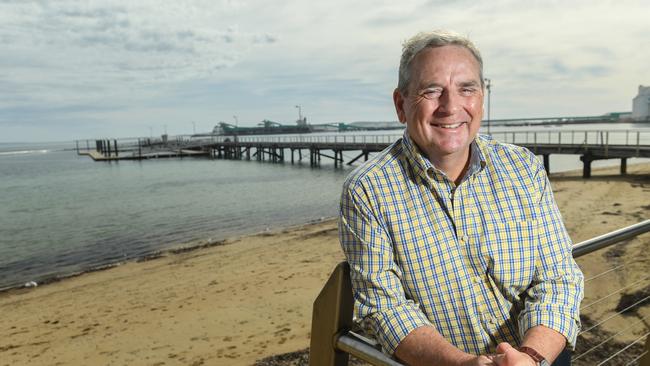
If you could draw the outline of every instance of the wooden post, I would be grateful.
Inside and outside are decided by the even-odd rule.
[[[118,140],[114,139],[114,144],[115,156],[117,157],[119,155],[118,150],[117,141]]]
[[[621,164],[620,171],[621,175],[626,175],[627,171],[627,158],[621,158]]]
[[[313,306],[309,361],[309,366],[348,366],[349,355],[345,352],[335,350],[335,337],[338,333],[351,329],[354,303],[352,292],[348,263],[342,262],[335,269],[315,301]]]
[[[549,160],[550,154],[544,154],[543,157],[543,161],[545,170],[548,176],[549,173],[550,175],[550,158]]]
[[[592,159],[590,154],[585,154],[580,157],[580,160],[583,161],[583,178],[590,178],[591,174],[591,163],[593,159]]]

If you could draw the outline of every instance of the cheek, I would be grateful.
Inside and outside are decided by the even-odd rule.
[[[482,98],[472,98],[474,99],[470,99],[468,102],[467,108],[473,111],[482,111],[483,106],[483,102]]]

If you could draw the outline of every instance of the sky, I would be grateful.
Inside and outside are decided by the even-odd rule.
[[[630,110],[640,84],[650,85],[650,21],[647,1],[526,1],[514,0],[346,1],[252,0],[136,1],[0,0],[0,142],[67,141],[78,139],[117,138],[210,131],[219,121],[251,127],[265,119],[293,125],[300,110],[310,123],[396,120],[392,99],[403,40],[423,30],[450,29],[470,37],[483,53],[485,77],[492,79],[491,119],[566,116],[590,116]]]

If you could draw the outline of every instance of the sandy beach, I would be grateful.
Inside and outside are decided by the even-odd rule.
[[[166,255],[152,260],[124,264],[107,270],[89,273],[35,288],[8,291],[0,294],[0,365],[252,365],[257,360],[277,354],[301,350],[309,345],[312,303],[334,266],[344,258],[339,247],[335,218],[317,223],[231,239],[205,248]],[[571,237],[576,243],[650,218],[650,164],[628,165],[628,176],[619,176],[618,167],[594,170],[592,179],[583,180],[579,171],[552,175],[552,185]],[[579,263],[588,279],[609,268],[623,266],[617,271],[588,282],[585,305],[632,283],[641,283],[592,306],[585,313],[591,321],[611,315],[623,296],[647,289],[650,264],[650,234],[646,234],[616,248],[608,249],[580,258]],[[614,333],[629,321],[638,322],[638,326],[619,336],[620,341],[634,340],[650,323],[650,304],[628,315],[602,325],[601,331]]]

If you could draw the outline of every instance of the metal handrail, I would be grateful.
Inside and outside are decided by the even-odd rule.
[[[582,242],[574,246],[573,253],[574,258],[577,258],[581,256],[603,248],[608,246],[634,237],[644,233],[650,231],[650,219],[618,230],[616,230]]]
[[[343,262],[338,265],[314,303],[314,309],[312,323],[309,366],[344,366],[348,364],[348,355],[352,355],[373,365],[384,366],[404,366],[382,352],[378,347],[369,340],[350,331],[352,324],[352,311],[353,303],[348,262]],[[576,244],[573,249],[573,257],[577,258],[589,253],[632,238],[650,231],[650,219]],[[650,365],[650,357],[642,360],[642,365]],[[650,350],[650,336],[645,346]],[[334,302],[335,308],[331,309]]]

